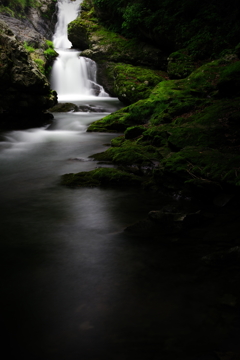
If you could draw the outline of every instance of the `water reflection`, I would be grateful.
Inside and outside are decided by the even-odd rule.
[[[156,197],[152,198],[135,190],[71,189],[58,186],[59,176],[64,173],[90,170],[96,167],[97,163],[88,159],[91,154],[106,149],[105,143],[109,143],[114,134],[85,133],[87,122],[103,114],[56,114],[55,124],[51,130],[45,128],[5,133],[4,145],[0,153],[1,176],[0,180],[1,196],[1,263],[4,275],[1,300],[4,311],[2,322],[5,329],[5,344],[9,346],[11,358],[16,358],[17,354],[22,354],[27,359],[66,359],[93,358],[98,352],[106,353],[106,343],[111,347],[124,340],[128,342],[129,332],[126,339],[124,333],[129,325],[126,317],[135,322],[139,314],[133,315],[133,300],[138,301],[141,290],[134,285],[134,279],[145,267],[141,260],[145,249],[133,246],[128,242],[123,230],[128,224],[143,216],[156,205]],[[71,130],[65,129],[65,124],[69,125]],[[15,349],[11,347],[12,342],[16,344]]]

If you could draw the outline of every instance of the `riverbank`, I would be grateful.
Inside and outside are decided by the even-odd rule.
[[[97,160],[99,169],[86,173],[65,174],[62,178],[62,184],[72,187],[99,186],[105,188],[123,185],[126,180],[150,193],[169,195],[169,204],[164,207],[159,204],[142,219],[127,227],[124,232],[137,241],[158,244],[162,249],[169,248],[179,257],[175,259],[175,274],[177,269],[182,275],[183,281],[181,291],[185,288],[186,282],[190,281],[195,289],[193,293],[188,293],[185,305],[191,306],[192,300],[199,296],[199,308],[194,310],[196,321],[193,331],[195,335],[199,333],[198,345],[189,337],[188,329],[175,359],[212,359],[223,360],[238,359],[240,351],[235,335],[239,333],[239,293],[238,289],[239,277],[239,197],[239,116],[240,66],[238,45],[217,59],[193,61],[183,51],[168,57],[168,64],[156,69],[162,71],[158,84],[150,83],[150,74],[145,71],[145,66],[140,76],[136,60],[131,54],[131,42],[101,27],[96,19],[93,10],[89,8],[82,12],[82,17],[70,26],[70,35],[77,40],[79,28],[83,29],[85,43],[90,48],[83,51],[83,55],[93,58],[99,63],[103,84],[113,83],[112,92],[116,91],[126,106],[114,113],[88,126],[88,132],[121,132],[120,136],[113,139],[109,148],[102,153],[93,154],[91,158]],[[106,55],[114,49],[126,49],[126,42],[129,47],[125,59],[112,58],[110,63]],[[148,87],[148,93],[142,91],[142,85]],[[171,345],[165,355],[171,357]],[[173,339],[182,339],[180,334]],[[150,71],[156,71],[155,64]]]

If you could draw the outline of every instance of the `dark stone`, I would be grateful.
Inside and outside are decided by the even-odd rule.
[[[74,112],[78,111],[78,109],[77,105],[76,105],[72,103],[59,103],[57,104],[53,107],[48,110],[51,112],[65,112],[76,111]]]
[[[0,125],[2,129],[22,128],[26,127],[41,126],[46,123],[46,118],[51,115],[45,115],[46,110],[56,104],[57,100],[57,96],[56,92],[51,90],[50,85],[46,77],[39,70],[35,62],[30,58],[29,53],[25,50],[20,42],[16,38],[13,33],[9,28],[6,23],[0,20],[0,56],[1,60],[0,75],[0,105],[1,121]]]

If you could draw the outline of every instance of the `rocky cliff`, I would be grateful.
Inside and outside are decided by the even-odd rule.
[[[0,106],[1,119],[0,124],[0,128],[18,128],[39,126],[49,120],[50,114],[46,114],[45,111],[56,103],[56,96],[55,92],[51,91],[49,83],[46,77],[39,70],[36,64],[31,58],[27,50],[23,47],[22,43],[18,41],[13,33],[3,21],[0,21]]]
[[[26,6],[24,2],[0,1],[0,96],[0,109],[1,117],[0,128],[5,129],[40,126],[51,119],[51,114],[45,112],[57,102],[57,97],[55,92],[51,91],[49,82],[46,76],[48,68],[56,55],[49,40],[52,36],[56,20],[54,16],[55,10],[55,3],[49,0],[37,1],[30,3],[34,6]]]
[[[0,0],[0,19],[4,20],[8,25],[20,41],[28,41],[32,45],[37,45],[43,37],[47,39],[51,40],[54,30],[56,22],[57,21],[55,8],[56,4],[56,1],[50,0],[34,0],[30,2],[25,1],[11,0]]]

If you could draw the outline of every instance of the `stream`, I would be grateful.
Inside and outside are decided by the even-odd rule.
[[[61,175],[68,173],[93,170],[100,165],[88,158],[92,154],[104,151],[117,134],[85,132],[90,123],[120,108],[122,104],[116,99],[110,97],[96,81],[97,68],[94,62],[80,57],[80,51],[71,49],[67,38],[66,25],[77,16],[81,1],[58,0],[59,20],[54,38],[55,49],[60,53],[54,65],[51,79],[53,88],[57,90],[60,102],[70,101],[79,106],[87,104],[102,111],[84,112],[55,113],[52,126],[2,133],[0,145],[1,233],[1,327],[3,332],[1,348],[4,360],[13,360],[21,358],[28,360],[126,360],[130,359],[147,360],[187,360],[198,359],[191,356],[186,358],[183,354],[203,351],[211,335],[214,344],[213,326],[204,326],[205,305],[214,290],[211,283],[202,289],[189,269],[180,268],[178,263],[194,262],[194,258],[172,240],[167,242],[160,236],[156,240],[131,237],[123,230],[130,224],[146,217],[149,211],[161,209],[170,200],[165,196],[133,188],[121,189],[87,188],[70,189],[59,185]]]

